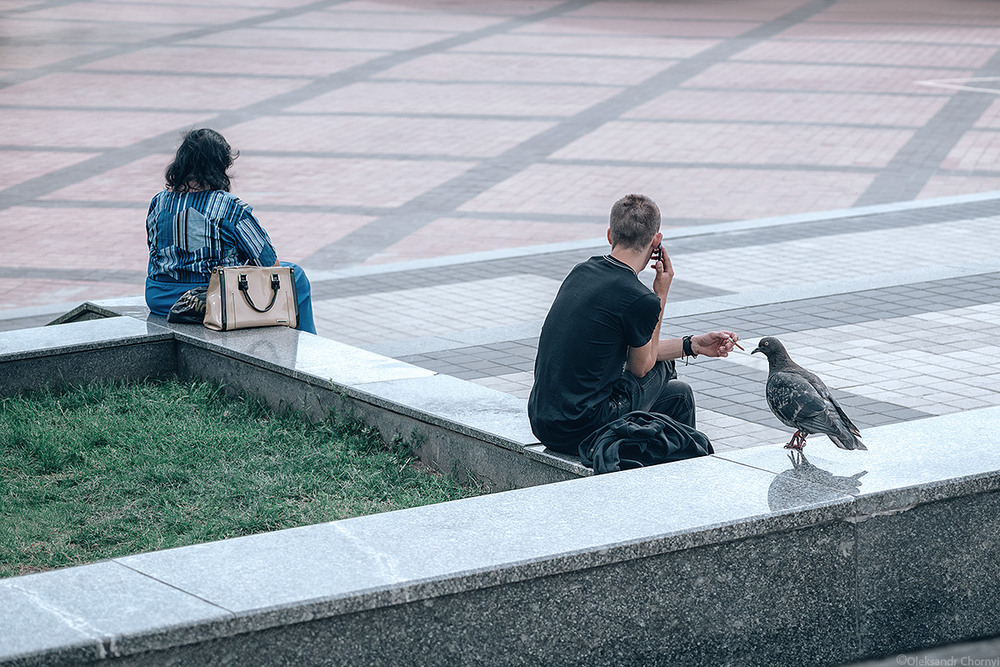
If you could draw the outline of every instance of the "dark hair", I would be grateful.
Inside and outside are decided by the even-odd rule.
[[[612,207],[610,217],[610,232],[611,242],[613,246],[620,244],[630,248],[642,249],[650,242],[659,230],[661,221],[660,212],[656,204],[649,198],[643,195],[631,194],[618,200]]]
[[[173,160],[167,168],[165,174],[167,188],[177,192],[187,192],[203,190],[216,190],[229,191],[231,183],[227,170],[232,166],[239,153],[233,154],[230,145],[221,134],[212,129],[204,128],[190,131],[185,134]]]

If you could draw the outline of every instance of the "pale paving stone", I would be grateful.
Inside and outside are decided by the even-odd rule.
[[[812,239],[787,241],[751,249],[741,253],[741,262],[733,262],[733,251],[725,250],[686,254],[673,261],[677,276],[736,292],[765,290],[776,285],[787,286],[818,281],[881,274],[927,266],[960,265],[974,261],[995,259],[995,248],[1000,246],[1000,225],[994,217],[915,226],[906,228],[826,236],[820,240]],[[918,318],[933,321],[945,319],[936,313],[924,313]]]
[[[543,319],[559,285],[558,281],[534,275],[514,275],[453,285],[398,290],[390,293],[327,300],[314,303],[314,308],[325,325],[323,334],[338,339],[345,335],[353,338],[354,342],[367,343],[413,338],[416,331],[422,336],[445,334],[454,331],[471,330]],[[357,311],[374,310],[379,314],[377,320],[369,330],[362,332],[351,326]],[[519,308],[505,308],[500,305],[514,302],[524,304]]]
[[[498,376],[482,378],[472,380],[474,383],[508,393],[517,397],[526,399],[530,393],[534,375],[530,372],[521,372]]]

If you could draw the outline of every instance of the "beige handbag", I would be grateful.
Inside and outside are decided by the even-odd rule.
[[[296,327],[298,322],[298,305],[293,268],[278,266],[267,267],[249,266],[217,267],[211,275],[207,291],[204,324],[208,328],[219,331],[268,326],[282,326]]]

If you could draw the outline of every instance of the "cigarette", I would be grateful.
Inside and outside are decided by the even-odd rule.
[[[743,347],[737,342],[736,341],[732,341],[735,347],[736,347],[742,351],[745,351]]]

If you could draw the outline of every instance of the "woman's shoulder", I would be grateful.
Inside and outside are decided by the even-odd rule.
[[[169,207],[170,197],[173,193],[169,190],[165,189],[159,192],[155,195],[151,199],[148,211],[150,215],[157,211],[162,211]]]
[[[151,202],[151,208],[167,206],[171,207],[181,205],[185,207],[203,211],[211,210],[215,212],[240,210],[248,213],[252,211],[252,206],[237,196],[227,191],[221,190],[210,190],[183,192],[165,189],[155,195]]]
[[[212,190],[204,193],[208,199],[217,205],[222,205],[240,208],[248,212],[252,211],[252,207],[246,202],[239,197],[227,191],[221,190]]]

